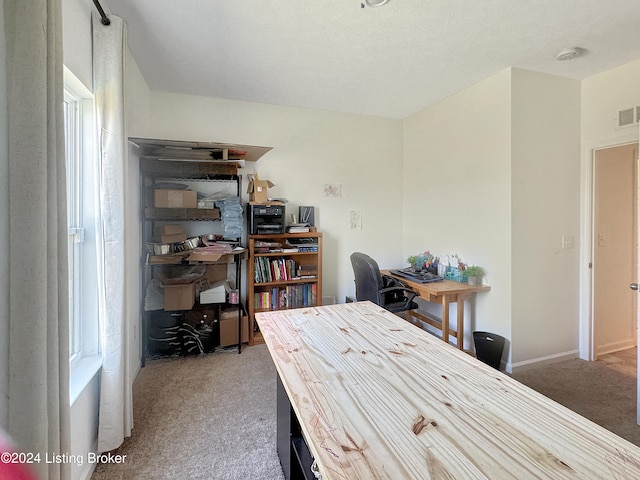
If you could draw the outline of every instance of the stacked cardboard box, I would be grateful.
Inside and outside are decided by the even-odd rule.
[[[238,344],[238,309],[236,308],[222,310],[220,320],[220,345],[224,347]],[[242,343],[248,343],[249,339],[249,324],[247,315],[243,313],[242,320]]]
[[[188,190],[156,189],[154,193],[154,204],[156,208],[197,208],[197,192]]]

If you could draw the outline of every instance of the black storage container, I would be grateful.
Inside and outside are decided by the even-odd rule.
[[[505,350],[506,340],[504,337],[493,333],[480,331],[473,332],[474,344],[477,359],[487,364],[496,369],[501,370],[501,361]]]

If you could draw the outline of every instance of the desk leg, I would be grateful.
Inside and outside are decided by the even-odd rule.
[[[276,373],[277,379],[277,436],[276,440],[277,452],[283,471],[285,480],[291,480],[291,439],[292,419],[293,415],[292,410],[288,396],[279,376]]]
[[[448,343],[449,341],[449,299],[447,295],[443,295],[442,298],[442,340]]]
[[[303,437],[302,431],[285,389],[280,378],[277,374],[277,431],[276,442],[277,452],[283,472],[285,480],[307,480],[313,478],[312,469],[313,458]]]
[[[457,302],[457,348],[463,351],[464,347],[464,298],[460,295]]]

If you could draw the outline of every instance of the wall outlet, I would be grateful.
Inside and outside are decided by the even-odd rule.
[[[562,249],[570,249],[574,248],[574,236],[572,235],[563,235],[562,238]]]

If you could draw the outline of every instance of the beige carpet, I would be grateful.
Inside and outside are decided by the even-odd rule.
[[[640,428],[636,423],[636,375],[636,348],[602,356],[598,361],[592,362],[576,359],[542,367],[512,376],[517,380],[633,443],[640,446]]]
[[[204,356],[150,360],[140,372],[134,384],[134,429],[132,434],[114,454],[128,455],[124,464],[99,464],[91,480],[170,479],[216,479],[225,480],[244,479],[279,480],[283,477],[276,451],[276,395],[275,384],[276,372],[266,347],[265,345],[245,348],[239,356],[236,351],[212,353]]]
[[[134,387],[134,433],[115,453],[127,456],[124,465],[102,464],[97,467],[91,480],[176,479],[216,479],[225,480],[244,479],[279,480],[283,478],[276,452],[275,436],[276,422],[275,369],[265,345],[246,348],[242,354],[223,352],[202,356],[148,361],[136,380]],[[596,362],[573,360],[543,367],[513,376],[518,380],[632,442],[640,446],[640,427],[636,426],[635,349],[607,356]]]

